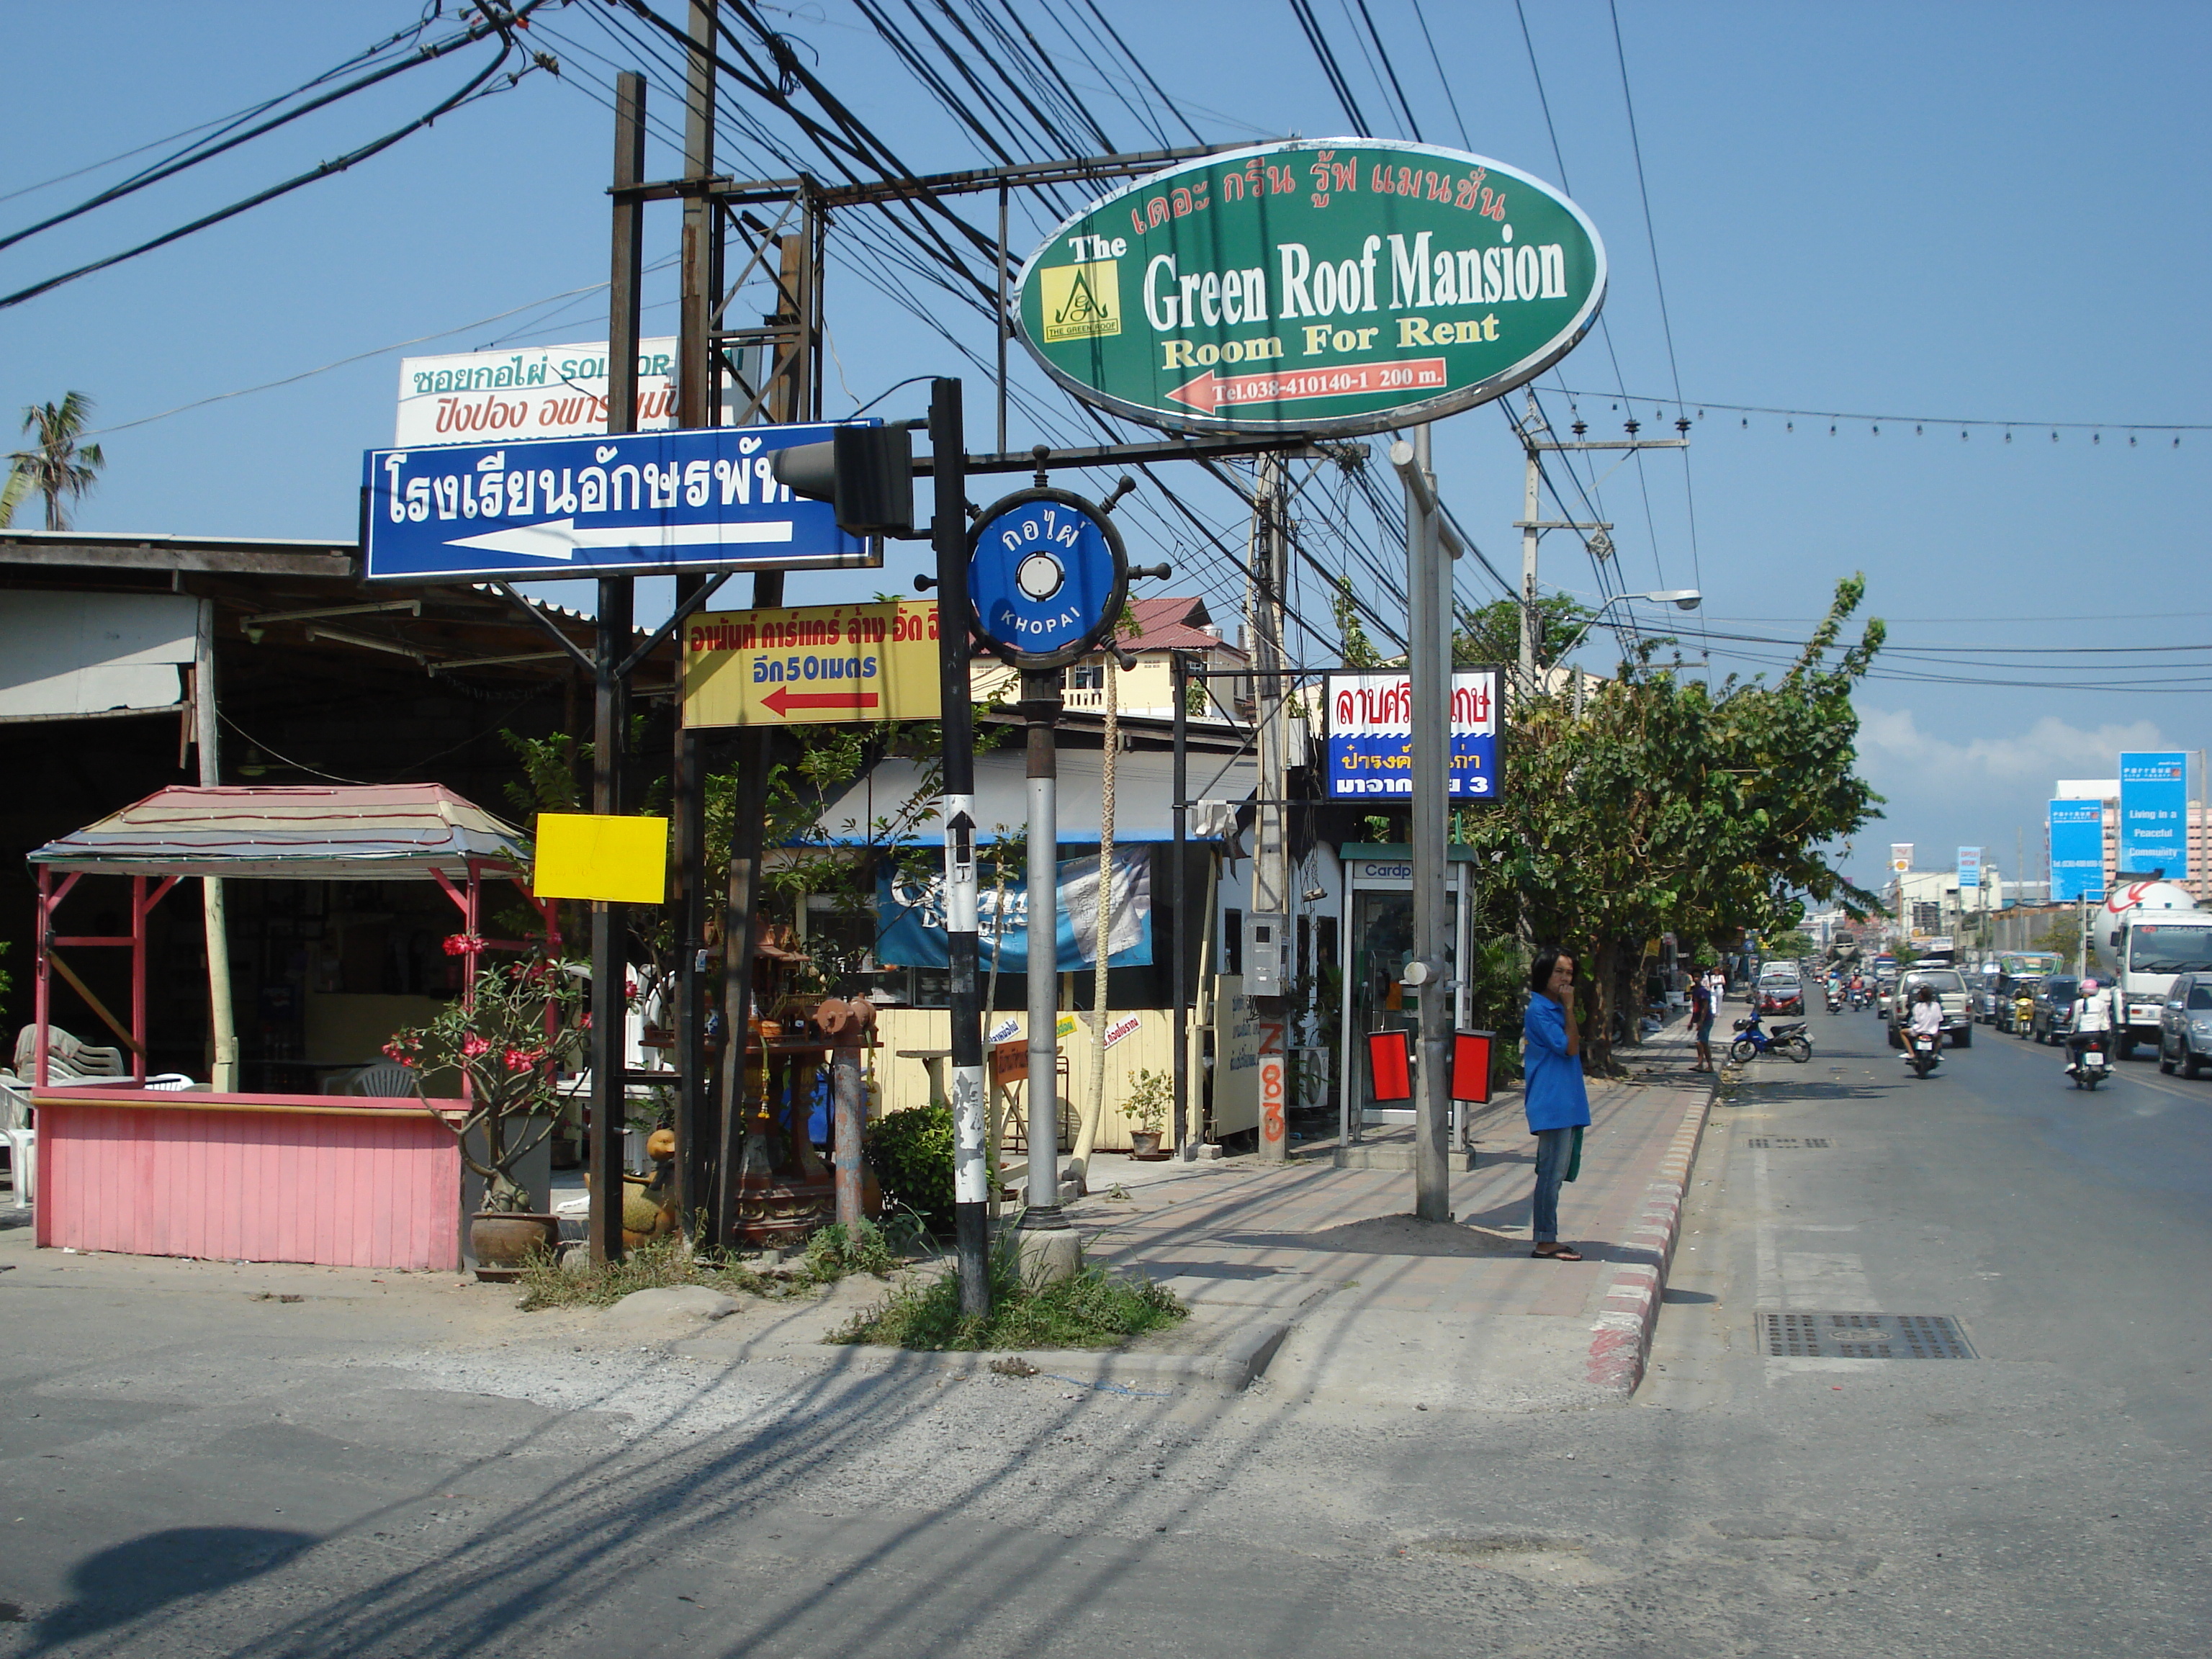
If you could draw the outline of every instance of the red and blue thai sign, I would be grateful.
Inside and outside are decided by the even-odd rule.
[[[1409,675],[1404,671],[1349,671],[1327,674],[1327,794],[1335,800],[1371,800],[1412,797],[1412,699]],[[1499,669],[1459,670],[1453,676],[1449,795],[1455,799],[1494,799],[1500,795],[1498,708]]]

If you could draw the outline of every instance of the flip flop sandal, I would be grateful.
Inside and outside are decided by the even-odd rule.
[[[1541,1249],[1532,1249],[1531,1253],[1533,1258],[1571,1261],[1579,1261],[1585,1259],[1569,1246],[1548,1250]]]

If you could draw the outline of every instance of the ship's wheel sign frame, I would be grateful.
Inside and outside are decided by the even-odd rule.
[[[969,586],[975,637],[991,653],[1025,673],[1063,668],[1091,653],[1112,631],[1126,607],[1129,571],[1124,543],[1110,517],[1097,502],[1061,489],[1039,486],[1007,495],[984,511],[971,527]]]

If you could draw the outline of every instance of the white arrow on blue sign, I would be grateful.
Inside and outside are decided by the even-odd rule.
[[[811,424],[653,432],[514,443],[368,451],[364,464],[367,509],[364,572],[369,580],[542,579],[655,571],[823,568],[880,565],[880,550],[837,528],[832,505],[796,497],[772,476],[772,457],[779,449],[831,439],[835,425]]]

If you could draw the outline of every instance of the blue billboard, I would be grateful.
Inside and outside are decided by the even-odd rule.
[[[2160,871],[2167,880],[2179,880],[2188,876],[2187,791],[2187,758],[2185,751],[2123,751],[2119,756],[2118,869],[2124,872]]]
[[[1981,885],[1982,848],[1978,847],[1961,847],[1957,849],[1957,884],[1961,890],[1977,889]]]
[[[2102,898],[2104,889],[2104,805],[2099,800],[2054,799],[2048,802],[2048,827],[2051,898],[2053,902],[2073,902],[2084,897]]]
[[[798,497],[773,476],[775,453],[795,445],[830,440],[834,424],[716,428],[368,451],[364,460],[365,574],[368,580],[561,579],[677,569],[779,569],[870,566],[880,562],[867,543],[839,529],[831,504]]]

